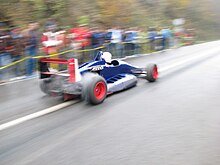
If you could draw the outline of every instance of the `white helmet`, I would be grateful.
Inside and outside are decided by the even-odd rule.
[[[112,54],[109,52],[103,52],[103,55],[102,53],[101,58],[105,60],[106,63],[111,63],[112,58]]]

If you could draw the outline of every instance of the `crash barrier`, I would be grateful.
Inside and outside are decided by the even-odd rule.
[[[0,64],[0,80],[4,79],[3,80],[8,78],[8,77],[4,78],[2,75],[7,72],[11,72],[12,73],[9,77],[12,78],[18,75],[13,75],[14,69],[17,65],[22,65],[21,67],[24,71],[27,66],[26,66],[25,62],[31,59],[36,59],[48,57],[48,58],[53,57],[58,58],[56,57],[62,58],[62,56],[66,56],[63,58],[69,58],[73,57],[78,58],[79,62],[80,63],[84,62],[88,60],[91,60],[99,50],[105,51],[109,51],[113,54],[113,58],[120,58],[131,55],[144,53],[148,53],[162,49],[162,38],[158,37],[154,42],[149,41],[141,42],[123,42],[119,44],[106,43],[100,47],[94,48],[75,49],[71,49],[64,51],[48,55],[40,55],[32,57],[33,56],[27,56],[21,59],[9,63],[5,65]],[[35,61],[35,71],[37,66]]]
[[[104,48],[104,46],[102,46],[100,47],[91,49],[79,50],[69,50],[58,53],[56,53],[49,55],[40,55],[32,57],[33,56],[28,56],[14,62],[12,62],[9,64],[5,65],[1,67],[0,66],[0,70],[2,70],[11,66],[13,66],[24,61],[28,59],[36,59],[48,57],[48,58],[50,57],[59,56],[67,53],[74,52],[79,52],[77,53],[84,52],[88,52],[94,50],[96,50]]]
[[[72,53],[70,52],[77,53],[90,52],[96,50],[101,50],[105,48],[111,49],[113,48],[109,48],[107,47],[112,45],[110,44],[106,44],[104,45],[96,48],[80,49],[81,50],[72,49],[57,53],[56,53],[49,55],[40,55],[32,57],[33,56],[27,56],[21,59],[10,63],[6,65],[0,67],[0,70],[2,70],[11,66],[15,65],[24,61],[28,59],[36,59],[48,57],[49,59],[49,57],[53,57],[63,55],[67,53]],[[122,43],[120,44],[122,45],[128,44],[131,42],[124,42]],[[120,47],[122,48],[118,48],[121,49],[125,49],[124,47]],[[144,44],[144,43],[140,43],[143,44]],[[146,43],[148,42],[144,42]],[[117,47],[116,49],[118,49]],[[107,49],[106,51],[108,51]],[[110,49],[109,51],[111,51]]]

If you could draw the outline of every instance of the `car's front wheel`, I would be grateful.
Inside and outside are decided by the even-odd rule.
[[[155,82],[158,78],[159,73],[158,72],[158,68],[156,64],[149,64],[148,66],[147,64],[146,71],[146,79],[150,82]]]

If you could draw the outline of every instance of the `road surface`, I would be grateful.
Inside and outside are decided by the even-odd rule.
[[[220,159],[220,82],[220,41],[203,44],[190,46],[144,56],[133,58],[125,60],[135,65],[144,66],[148,63],[154,62],[158,64],[160,73],[160,77],[156,83],[149,83],[144,80],[139,81],[137,87],[118,93],[107,98],[102,104],[95,106],[88,105],[84,102],[78,102],[54,112],[31,119],[4,129],[0,131],[0,165],[32,165],[51,164],[56,165],[60,164],[69,165],[147,165],[220,165]],[[40,92],[37,79],[24,81],[0,86],[0,128],[6,123],[62,103],[61,98],[53,98],[46,96]]]

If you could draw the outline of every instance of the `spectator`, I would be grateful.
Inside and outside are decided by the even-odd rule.
[[[107,45],[106,51],[110,52],[111,50],[109,49],[111,49],[110,45],[112,36],[112,32],[110,30],[106,30],[105,35],[105,42]]]
[[[0,29],[0,67],[4,66],[10,63],[11,63],[11,57],[10,52],[11,52],[13,48],[11,40],[10,33],[5,30],[5,27],[1,26]],[[6,74],[5,73],[9,70],[5,69],[3,70],[5,71],[0,70],[0,78],[1,80],[5,79]]]
[[[169,47],[172,35],[171,30],[168,28],[163,28],[161,31],[161,35],[163,36],[162,45],[162,49],[170,48]]]
[[[26,42],[25,43],[25,52],[26,56],[33,57],[37,55],[38,45],[39,44],[38,41],[39,41],[38,38],[39,35],[37,29],[38,31],[39,26],[38,23],[30,23],[27,30],[25,31],[24,36]],[[36,59],[31,58],[27,60],[26,71],[27,76],[31,76],[35,70],[36,68]]]
[[[137,48],[137,40],[138,34],[136,30],[132,28],[133,29],[129,29],[131,30],[125,32],[125,40],[124,38],[125,44],[125,50],[126,54],[131,55],[135,53],[135,49]]]
[[[181,44],[182,40],[182,39],[184,35],[184,28],[182,27],[176,27],[173,29],[174,37],[174,47],[179,48],[177,47],[181,46],[182,42]]]
[[[101,48],[100,49],[96,49],[100,47],[104,44],[105,37],[105,33],[98,28],[94,28],[91,35],[91,45],[93,49],[94,49],[96,50],[92,51],[92,59],[95,57],[99,50],[100,52]]]
[[[163,46],[164,37],[163,36],[161,33],[161,29],[159,29],[158,28],[157,35],[154,39],[154,50],[158,51],[159,50],[163,50],[164,47]]]
[[[146,52],[148,50],[144,50],[146,49],[146,45],[147,35],[144,31],[143,28],[138,28],[137,31],[137,35],[136,39],[137,38],[136,42],[137,42],[136,44],[136,48],[135,53],[138,54],[142,52]]]
[[[122,43],[121,45],[122,41],[122,30],[121,30],[117,27],[114,28],[110,30],[111,32],[111,40],[110,49],[111,53],[117,57],[122,57]]]
[[[81,24],[78,28],[74,28],[70,29],[70,32],[74,37],[75,42],[80,43],[80,45],[82,52],[79,58],[79,62],[82,63],[84,60],[85,62],[86,55],[87,55],[84,50],[88,48],[91,44],[90,37],[91,39],[91,33],[86,24]]]
[[[12,29],[11,35],[13,43],[13,47],[14,47],[12,54],[12,59],[13,61],[17,61],[21,59],[23,55],[24,50],[24,46],[23,37],[21,34],[21,29],[17,28],[16,27],[13,31]],[[15,67],[15,74],[16,76],[20,76],[22,75],[21,70],[21,64],[19,63],[17,63]]]
[[[45,31],[41,37],[41,41],[43,48],[43,52],[48,55],[50,55],[58,52],[58,46],[63,44],[61,43],[63,42],[62,40],[58,40],[58,36],[60,33],[55,31],[57,30],[52,26],[52,27],[50,26],[46,26],[46,27]]]
[[[195,33],[194,35],[194,29],[187,29],[185,30],[184,39],[184,44],[187,45],[192,45],[194,42]]]
[[[150,49],[151,51],[155,50],[155,38],[157,35],[157,33],[156,28],[152,27],[149,27],[148,30],[148,39],[150,43]]]
[[[66,42],[66,31],[60,29],[59,31],[56,31],[56,29],[53,29],[53,27],[48,26],[43,34],[41,38],[41,42],[43,47],[43,51],[46,55],[50,55],[58,53],[59,51],[63,51],[67,43]],[[61,65],[56,64],[52,63],[51,62],[50,67],[57,70],[60,69]],[[58,58],[58,55],[53,55],[53,58]]]

